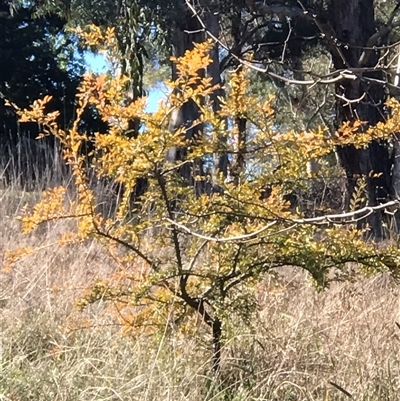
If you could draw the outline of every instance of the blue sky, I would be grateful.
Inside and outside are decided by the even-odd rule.
[[[106,63],[104,57],[101,55],[97,55],[88,51],[85,56],[85,61],[89,68],[91,70],[96,73],[106,72]],[[147,112],[153,112],[157,110],[158,102],[166,95],[158,88],[154,88],[149,90]]]

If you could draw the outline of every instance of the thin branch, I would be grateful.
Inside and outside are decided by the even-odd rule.
[[[352,398],[353,398],[352,394],[350,393],[342,387],[335,383],[336,382],[329,381],[329,385],[330,384],[337,389],[347,396],[347,397]]]
[[[362,96],[360,98],[356,99],[348,99],[343,95],[341,95],[335,94],[336,97],[344,101],[344,106],[347,106],[353,103],[358,103],[362,101],[366,95],[365,91]]]
[[[317,17],[317,14],[311,10],[306,10],[300,0],[297,0],[298,4],[300,4],[304,14],[308,16],[308,15],[312,14],[312,20],[321,32],[323,38],[325,38],[332,52],[336,53],[341,58],[342,62],[345,67],[350,67],[340,47],[334,31],[329,23],[320,21]]]
[[[173,220],[166,218],[165,220],[167,221],[175,227],[180,229],[193,236],[208,241],[222,243],[249,240],[257,236],[280,222],[283,223],[291,223],[292,226],[280,230],[272,234],[278,234],[294,228],[298,225],[304,224],[317,225],[338,224],[343,225],[357,222],[366,218],[376,212],[394,206],[400,206],[400,200],[393,200],[377,206],[368,206],[352,212],[328,215],[311,218],[298,219],[278,218],[259,229],[251,233],[230,237],[212,237],[195,232],[188,227]]]
[[[168,218],[164,219],[174,226],[184,231],[189,234],[199,238],[207,241],[218,242],[222,243],[225,242],[229,242],[250,239],[258,235],[267,230],[278,223],[278,220],[273,221],[260,229],[255,231],[255,232],[238,236],[229,237],[223,238],[212,237],[201,234],[194,232],[188,227],[173,220]]]
[[[298,219],[286,220],[300,224],[347,224],[356,222],[363,219],[376,212],[394,206],[400,206],[400,199],[396,199],[376,206],[367,206],[361,209],[351,212],[328,215],[312,218]]]
[[[158,270],[157,263],[148,258],[148,257],[141,252],[138,248],[127,242],[117,237],[115,237],[108,233],[103,232],[97,225],[95,222],[93,222],[95,230],[97,235],[115,242],[116,243],[132,251],[133,252],[142,259],[152,268],[156,271]]]
[[[200,246],[197,250],[195,254],[192,258],[188,266],[188,268],[187,270],[189,274],[193,268],[196,261],[200,255],[205,246],[206,246],[208,242],[206,239]]]
[[[325,92],[324,96],[323,94],[323,99],[320,105],[317,105],[317,107],[315,111],[311,117],[308,120],[306,127],[306,131],[308,131],[310,128],[312,122],[317,116],[322,114],[322,110],[325,105],[327,101],[326,100],[327,97]],[[327,127],[329,126],[327,125],[326,125]],[[314,104],[315,106],[315,103]]]
[[[156,172],[156,178],[159,186],[161,190],[162,196],[169,218],[173,220],[173,212],[171,206],[171,200],[168,196],[164,179],[160,174]],[[177,260],[177,264],[179,271],[183,271],[183,264],[180,243],[179,245],[178,232],[174,226],[172,235],[173,239],[174,248],[175,254]]]
[[[284,42],[284,46],[282,52],[281,59],[281,63],[283,63],[284,62],[285,54],[287,50],[288,45],[293,29],[292,25],[290,23],[289,26],[290,28],[288,34]]]

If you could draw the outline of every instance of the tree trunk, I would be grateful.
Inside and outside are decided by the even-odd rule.
[[[339,51],[331,48],[334,65],[336,69],[355,67],[373,67],[377,63],[379,56],[378,52],[363,52],[362,47],[367,45],[368,40],[375,32],[373,0],[331,0],[329,6],[329,16],[331,25],[339,42],[349,44],[349,46],[340,46]],[[388,149],[385,143],[374,141],[365,149],[357,149],[352,146],[342,147],[338,149],[339,160],[346,173],[347,181],[347,192],[346,197],[348,206],[358,176],[366,176],[368,195],[368,205],[374,206],[386,200],[390,193],[390,159]],[[383,106],[385,95],[383,87],[379,84],[369,83],[361,77],[382,78],[381,72],[365,72],[358,80],[345,80],[337,83],[335,91],[338,96],[336,104],[336,126],[340,127],[344,122],[359,120],[367,123],[364,129],[384,119]],[[374,214],[369,220],[372,236],[377,239],[382,238],[382,214]]]
[[[221,365],[221,348],[222,326],[222,322],[217,318],[215,318],[212,324],[213,352],[213,368],[214,372],[218,373],[220,371]]]
[[[207,76],[212,78],[212,85],[221,85],[221,76],[219,54],[219,46],[216,42],[211,52],[212,63],[207,67]],[[213,187],[217,179],[216,175],[221,172],[225,178],[228,174],[228,168],[229,162],[228,155],[226,152],[221,154],[215,153],[213,156]],[[206,20],[206,25],[209,31],[213,36],[218,38],[220,35],[220,31],[219,14],[212,12],[208,12]],[[220,88],[211,95],[211,100],[213,104],[213,111],[218,112],[221,107],[221,100],[219,100],[225,96],[224,90]],[[226,143],[226,138],[222,138],[222,142]],[[211,188],[212,191],[218,190],[215,188]]]
[[[394,133],[393,144],[393,152],[392,157],[393,163],[392,176],[392,180],[391,184],[393,197],[396,199],[400,199],[400,133]],[[394,85],[400,87],[400,54],[398,57],[396,74],[394,82]],[[396,213],[393,223],[395,226],[395,231],[398,233],[400,229],[400,217],[399,213]]]
[[[233,182],[237,185],[239,184],[240,176],[244,171],[246,166],[246,159],[245,159],[247,140],[247,132],[246,128],[247,124],[247,119],[240,115],[235,116],[233,123],[235,131],[234,140],[234,153],[232,157],[231,171]],[[237,51],[237,55],[240,55],[242,51],[241,45],[242,41],[242,29],[241,12],[234,12],[231,18],[232,24],[233,50]],[[238,72],[243,67],[238,62],[233,62]]]
[[[172,46],[171,51],[173,57],[180,57],[184,55],[186,51],[193,49],[195,43],[201,43],[206,39],[205,34],[196,16],[193,16],[187,8],[183,5],[182,12],[182,18],[176,19],[171,30],[171,42]],[[175,130],[183,126],[190,127],[195,120],[199,117],[199,111],[195,102],[190,100],[174,113],[171,119],[170,129]],[[202,160],[197,160],[191,165],[187,162],[181,167],[180,172],[183,180],[189,185],[193,185],[196,194],[200,195],[203,191],[204,184],[194,178],[203,174],[203,165]],[[187,149],[184,147],[173,147],[167,152],[166,159],[173,163],[180,160],[184,160],[187,155]],[[186,139],[193,139],[203,128],[198,125],[186,131]],[[172,79],[175,80],[178,78],[176,66],[172,63]]]

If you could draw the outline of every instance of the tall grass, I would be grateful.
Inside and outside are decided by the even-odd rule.
[[[116,267],[105,251],[95,242],[86,243],[65,248],[54,246],[21,261],[9,272],[0,272],[0,400],[104,401],[108,400],[169,401],[232,400],[241,401],[260,400],[289,401],[312,400],[397,400],[400,393],[400,329],[395,325],[400,319],[399,289],[388,276],[361,279],[356,283],[338,283],[322,293],[316,293],[304,274],[288,267],[283,270],[280,281],[268,276],[258,289],[260,309],[251,331],[237,322],[224,346],[221,374],[217,377],[212,376],[208,334],[200,327],[194,329],[195,335],[187,336],[169,329],[153,338],[140,333],[134,336],[124,335],[111,306],[99,303],[80,314],[74,306],[74,301],[95,279],[112,273]],[[28,236],[22,236],[15,216],[25,204],[34,204],[40,197],[40,191],[45,187],[69,182],[68,176],[61,175],[57,178],[49,173],[24,188],[19,180],[11,181],[0,190],[0,252],[21,245],[42,245],[65,227],[65,221],[49,225]],[[101,193],[106,190],[102,184],[93,182]],[[48,172],[55,170],[49,163]]]

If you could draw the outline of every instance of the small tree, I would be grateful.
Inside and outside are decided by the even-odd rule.
[[[371,140],[386,137],[400,127],[399,113],[386,123],[355,136],[359,123],[346,125],[332,139],[324,128],[308,132],[280,132],[274,124],[274,114],[269,102],[261,103],[247,92],[247,71],[243,69],[231,74],[225,88],[227,94],[218,110],[214,110],[211,100],[216,87],[200,73],[211,61],[209,54],[213,43],[204,42],[174,61],[179,74],[177,79],[169,84],[172,93],[153,115],[145,111],[146,99],[139,99],[133,103],[124,102],[124,77],[117,74],[85,76],[77,95],[77,115],[73,128],[61,130],[55,121],[57,113],[45,113],[47,98],[35,102],[31,108],[20,112],[22,121],[37,121],[43,128],[43,134],[56,136],[63,144],[65,161],[71,166],[77,196],[74,202],[66,202],[67,187],[50,188],[30,213],[21,218],[24,231],[29,232],[44,222],[61,219],[76,220],[76,229],[61,236],[57,241],[63,245],[93,237],[111,253],[121,268],[116,275],[106,280],[99,280],[78,300],[81,308],[100,300],[115,302],[127,328],[137,330],[144,326],[151,332],[171,321],[179,328],[191,323],[195,315],[211,330],[213,346],[213,368],[219,371],[224,330],[238,317],[249,320],[257,305],[255,294],[257,285],[271,270],[284,266],[297,266],[307,271],[318,289],[326,288],[330,281],[347,272],[347,263],[357,264],[362,271],[369,274],[386,270],[396,274],[400,261],[400,251],[396,245],[377,246],[372,242],[365,241],[365,231],[358,231],[356,222],[379,209],[398,206],[397,202],[335,215],[307,218],[285,200],[285,193],[300,182],[304,186],[314,178],[307,173],[307,163],[330,153],[336,145],[352,144],[359,147],[367,146]],[[184,164],[191,165],[198,159],[211,163],[212,153],[233,154],[235,147],[236,125],[229,123],[241,116],[251,122],[246,147],[246,162],[231,180],[220,176],[219,193],[199,195],[182,177],[180,170]],[[112,218],[100,214],[97,197],[89,184],[89,174],[79,148],[89,138],[79,131],[80,118],[88,106],[95,107],[109,125],[109,133],[95,135],[93,169],[99,177],[111,178],[125,187],[125,193]],[[182,126],[170,131],[169,120],[174,111],[190,100],[198,105],[200,118],[190,126]],[[147,193],[132,204],[130,195],[141,176],[148,179]],[[167,150],[176,146],[188,149],[185,159],[172,163],[166,161]],[[131,119],[139,119],[142,123],[140,134],[134,139],[124,134]],[[31,250],[23,249],[8,253],[11,263]],[[187,140],[184,132],[198,125],[203,130]],[[114,32],[109,29],[104,37],[106,44],[114,41]],[[102,33],[93,29],[88,37],[98,40]],[[195,180],[208,180],[207,174],[191,177]],[[392,106],[398,111],[400,106],[393,101]]]

